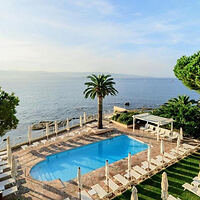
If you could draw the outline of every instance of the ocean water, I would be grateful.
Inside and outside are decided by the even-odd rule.
[[[45,120],[62,120],[73,117],[78,117],[85,112],[88,114],[97,114],[97,100],[85,99],[83,93],[85,88],[84,83],[86,80],[86,74],[73,74],[68,75],[60,73],[44,73],[40,72],[34,73],[31,72],[27,73],[16,73],[0,73],[0,85],[2,89],[9,92],[13,92],[20,98],[20,103],[17,109],[17,115],[19,122],[17,129],[7,132],[6,135],[1,138],[1,141],[9,135],[11,139],[12,144],[21,142],[27,140],[27,127],[33,123]],[[193,98],[198,99],[199,95],[185,87],[181,82],[176,79],[170,78],[137,78],[128,76],[124,77],[117,76],[115,79],[116,84],[116,88],[119,92],[117,96],[109,96],[105,98],[103,106],[104,110],[108,112],[112,110],[114,105],[120,106],[124,107],[124,102],[130,102],[130,108],[147,107],[157,107],[166,102],[169,98],[176,97],[179,95],[187,94]],[[34,132],[33,137],[37,137],[42,133],[38,132]]]
[[[47,159],[37,164],[32,168],[30,173],[33,178],[42,181],[50,181],[60,179],[63,181],[68,181],[77,177],[77,171],[78,167],[81,167],[81,174],[85,174],[89,172],[102,167],[105,166],[105,162],[107,159],[110,164],[127,157],[129,152],[133,155],[137,153],[147,149],[148,145],[133,139],[125,135],[121,135],[113,138],[104,140],[94,143],[69,150],[52,155],[45,157]]]

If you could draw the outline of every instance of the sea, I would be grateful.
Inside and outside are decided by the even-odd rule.
[[[97,100],[85,99],[83,93],[83,92],[86,87],[84,84],[87,80],[86,76],[90,73],[66,73],[32,72],[14,72],[0,71],[0,87],[4,90],[10,93],[13,92],[19,97],[20,101],[19,105],[17,108],[17,118],[19,119],[19,123],[16,129],[8,131],[0,140],[0,146],[2,149],[5,145],[4,138],[10,136],[12,145],[27,141],[27,133],[29,125],[43,121],[65,120],[67,118],[77,118],[85,112],[88,115],[92,115],[97,114]],[[107,96],[103,102],[103,108],[105,113],[113,112],[113,105],[124,107],[126,102],[130,103],[129,109],[146,107],[153,108],[161,105],[171,98],[176,97],[179,95],[188,95],[194,99],[199,99],[199,94],[185,87],[180,81],[175,78],[156,78],[127,75],[113,74],[114,80],[116,83],[115,87],[118,91],[117,96]],[[34,138],[44,135],[44,130],[42,131],[36,131],[32,133]],[[76,121],[71,120],[71,125],[78,123],[77,119]]]

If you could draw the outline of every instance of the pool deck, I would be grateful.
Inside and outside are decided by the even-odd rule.
[[[99,135],[91,132],[84,133],[80,135],[76,136],[68,136],[63,139],[58,139],[54,142],[49,142],[44,145],[42,145],[29,149],[24,150],[20,149],[14,152],[15,157],[16,156],[19,168],[18,171],[19,176],[18,177],[19,193],[18,195],[23,197],[23,199],[44,200],[62,200],[68,197],[72,200],[76,200],[78,195],[78,188],[76,179],[72,180],[69,182],[61,182],[60,180],[48,181],[40,181],[33,179],[30,175],[30,169],[37,163],[45,159],[46,156],[63,151],[78,147],[87,144],[123,134],[129,135],[136,139],[149,144],[152,144],[151,154],[153,158],[160,154],[160,144],[153,135],[137,130],[133,133],[131,129],[123,129],[116,126],[105,121],[107,128],[114,128],[113,132]],[[106,190],[107,189],[104,183],[105,177],[105,168],[104,167],[88,173],[82,176],[83,189],[87,191],[94,185],[98,183],[100,185]],[[127,168],[127,158],[109,165],[110,167],[109,169],[111,177],[117,174],[121,174],[124,175]],[[135,165],[140,165],[143,161],[147,160],[147,150],[138,153],[132,156],[132,162]],[[176,142],[165,141],[165,151],[168,152],[176,146]],[[65,135],[70,135],[66,131]],[[94,199],[98,199],[96,196]]]

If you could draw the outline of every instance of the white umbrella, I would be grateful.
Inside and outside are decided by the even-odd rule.
[[[12,155],[12,153],[10,141],[10,137],[8,135],[7,140],[7,154],[8,160],[8,164],[11,165]]]
[[[69,131],[70,129],[69,123],[69,119],[67,117],[66,124],[66,130]]]
[[[167,174],[165,171],[162,175],[161,190],[161,196],[162,200],[167,200],[168,196],[168,181]]]
[[[181,126],[180,129],[180,139],[183,140],[183,130]]]
[[[82,116],[80,116],[80,127],[82,127],[83,126],[82,121]]]
[[[157,141],[159,141],[159,133],[157,131]]]
[[[17,169],[16,165],[16,161],[13,155],[12,154],[11,165],[11,174],[12,178],[14,178],[15,180],[17,171],[16,169]]]
[[[78,194],[78,198],[81,199],[81,191],[82,187],[81,182],[81,170],[79,166],[78,169],[77,175],[78,183],[78,187],[79,191]]]
[[[83,117],[83,121],[85,125],[87,121],[86,113],[84,111]]]
[[[28,129],[28,136],[29,146],[31,144],[32,138],[32,126],[29,126]]]
[[[147,157],[148,163],[148,167],[150,170],[151,157],[151,145],[152,144],[148,145],[148,152]]]
[[[106,160],[105,167],[105,173],[107,188],[109,185],[109,167],[108,160]]]
[[[57,137],[58,130],[58,126],[57,121],[53,122],[55,123],[55,131]]]
[[[177,151],[179,149],[180,145],[180,140],[181,138],[180,133],[177,138]]]
[[[48,140],[49,130],[49,125],[50,124],[46,123],[46,136]]]
[[[160,152],[162,155],[162,160],[163,162],[164,150],[164,142],[162,138],[161,141],[160,148]]]
[[[163,154],[164,154],[164,142],[162,138],[161,140],[160,149],[160,153]]]
[[[128,158],[128,175],[130,179],[131,166],[131,153],[129,151]]]
[[[138,200],[137,189],[134,185],[132,189],[131,200]]]

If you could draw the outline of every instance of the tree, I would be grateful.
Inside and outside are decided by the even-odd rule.
[[[15,116],[16,112],[16,106],[18,106],[19,102],[18,96],[17,98],[14,94],[14,93],[9,94],[4,91],[0,88],[0,136],[3,136],[8,130],[13,129],[17,127],[18,121],[17,117]]]
[[[174,73],[177,78],[182,81],[183,84],[189,88],[196,91],[200,93],[200,51],[197,52],[197,53],[191,56],[187,57],[188,56],[183,56],[179,59],[178,59],[176,64],[174,68]]]
[[[85,84],[87,87],[84,92],[85,98],[91,97],[89,98],[94,99],[95,99],[96,96],[98,100],[98,128],[101,129],[103,128],[102,121],[103,102],[104,97],[110,95],[115,96],[118,92],[114,87],[115,82],[114,82],[112,77],[110,76],[112,75],[103,75],[105,74],[99,75],[98,76],[93,74],[89,76],[86,77],[91,80],[90,81],[85,83]]]
[[[178,96],[178,98],[173,98],[169,100],[163,105],[156,109],[152,112],[154,115],[162,116],[160,117],[172,118],[175,120],[174,124],[175,128],[179,129],[181,127],[183,128],[185,133],[188,135],[196,137],[200,137],[199,132],[200,134],[200,109],[197,104],[197,101],[194,100],[189,98],[189,97],[185,95],[183,96]]]

